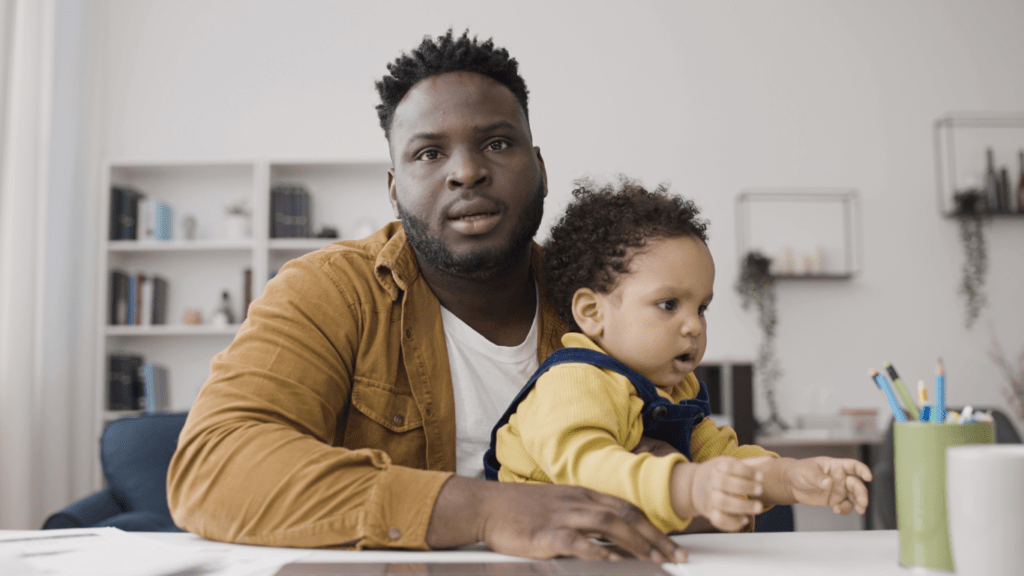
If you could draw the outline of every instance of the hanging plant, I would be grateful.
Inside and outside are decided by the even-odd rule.
[[[764,391],[769,411],[769,416],[766,421],[758,423],[759,432],[767,435],[790,427],[779,415],[775,395],[775,386],[782,373],[775,355],[775,330],[777,321],[775,279],[770,272],[771,259],[754,250],[748,253],[742,264],[736,289],[740,296],[743,308],[747,309],[752,304],[756,306],[758,314],[758,323],[762,333],[762,340],[755,365],[759,382]]]
[[[954,198],[956,206],[955,215],[959,224],[961,242],[965,253],[965,259],[962,269],[962,278],[958,292],[965,297],[966,327],[970,329],[979,316],[981,311],[987,304],[987,298],[983,288],[988,267],[986,246],[983,231],[985,220],[985,213],[980,209],[983,198],[980,192],[972,189],[955,194]]]

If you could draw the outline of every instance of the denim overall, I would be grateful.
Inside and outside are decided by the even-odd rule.
[[[675,404],[657,394],[655,385],[648,379],[609,355],[589,349],[570,347],[557,350],[546,359],[514,399],[492,431],[490,445],[484,456],[485,477],[489,480],[497,480],[501,464],[496,457],[496,436],[499,429],[506,424],[521,402],[532,389],[538,377],[555,365],[567,363],[583,363],[614,371],[625,376],[632,382],[644,404],[642,415],[645,436],[665,441],[691,460],[690,440],[694,427],[710,414],[710,403],[706,386],[702,382],[697,397]]]

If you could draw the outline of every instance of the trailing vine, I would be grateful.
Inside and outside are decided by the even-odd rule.
[[[962,278],[958,292],[965,297],[966,327],[970,329],[979,316],[981,311],[987,304],[987,297],[984,291],[984,284],[988,266],[986,245],[983,230],[985,222],[985,214],[980,210],[981,194],[973,189],[955,194],[956,210],[955,214],[959,223],[960,237],[965,253],[965,259],[962,269]]]
[[[764,390],[770,415],[766,421],[757,423],[761,432],[767,434],[771,429],[786,430],[790,427],[779,415],[775,395],[775,386],[782,372],[775,354],[775,332],[777,321],[775,279],[770,272],[771,259],[754,250],[748,253],[742,264],[736,289],[740,296],[743,308],[747,309],[752,304],[756,306],[758,313],[758,322],[763,337],[759,349],[755,366],[759,381]]]

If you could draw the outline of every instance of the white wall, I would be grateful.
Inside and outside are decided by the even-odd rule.
[[[524,1],[515,3],[221,0],[97,0],[98,82],[104,92],[101,130],[94,135],[101,155],[116,158],[385,158],[388,150],[376,119],[373,80],[385,73],[386,62],[450,26],[494,38],[518,59],[531,92],[532,131],[547,163],[550,185],[547,222],[567,203],[572,179],[585,173],[606,176],[622,171],[695,198],[711,221],[711,248],[718,267],[716,300],[709,314],[709,358],[753,358],[759,339],[754,313],[742,310],[732,286],[737,274],[734,217],[735,194],[748,187],[856,187],[862,196],[863,272],[851,282],[788,282],[779,287],[778,352],[784,371],[779,393],[783,416],[792,422],[799,411],[842,406],[887,407],[866,373],[891,359],[909,382],[931,377],[938,355],[944,359],[949,377],[949,402],[1001,405],[1003,379],[986,355],[990,321],[1011,355],[1024,348],[1024,268],[1021,264],[1024,218],[997,221],[987,228],[990,250],[989,307],[972,331],[964,328],[963,301],[957,292],[962,255],[955,223],[938,215],[932,130],[934,120],[949,111],[1024,111],[1024,3],[1017,0],[814,1],[810,0],[583,2]]]

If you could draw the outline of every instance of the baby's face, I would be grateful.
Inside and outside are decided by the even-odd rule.
[[[712,299],[715,270],[712,257],[705,243],[696,237],[684,236],[653,241],[631,261],[629,273],[619,278],[618,284],[612,292],[598,295],[602,314],[600,336],[593,338],[605,351],[645,376],[660,388],[667,390],[678,383],[699,364],[705,352],[707,340],[705,311]]]

